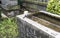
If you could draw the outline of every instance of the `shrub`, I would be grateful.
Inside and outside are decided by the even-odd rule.
[[[47,10],[49,12],[60,15],[60,1],[58,0],[49,0],[47,7],[46,11]]]
[[[18,34],[17,26],[15,20],[13,18],[10,18],[6,19],[2,19],[4,20],[0,22],[0,38],[16,38]]]

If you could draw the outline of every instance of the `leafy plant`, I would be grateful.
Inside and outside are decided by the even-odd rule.
[[[0,26],[0,38],[16,38],[18,36],[18,32],[16,23],[15,19],[11,18],[7,18],[9,19],[3,19],[3,21],[1,21]]]
[[[58,0],[51,0],[48,2],[47,9],[45,9],[49,12],[60,15],[60,1]]]

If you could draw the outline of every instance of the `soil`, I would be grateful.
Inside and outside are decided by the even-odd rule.
[[[54,18],[52,18],[48,16],[40,14],[39,15],[35,14],[37,15],[32,15],[27,18],[33,19],[32,20],[37,22],[45,26],[58,32],[60,32],[60,20],[58,20]]]

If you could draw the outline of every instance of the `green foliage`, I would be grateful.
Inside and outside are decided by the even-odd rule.
[[[58,0],[51,0],[48,2],[47,9],[45,9],[49,12],[60,15],[60,1]]]
[[[9,19],[4,19],[4,20],[0,22],[0,38],[16,38],[18,34],[18,32],[16,22],[13,18],[7,18]]]

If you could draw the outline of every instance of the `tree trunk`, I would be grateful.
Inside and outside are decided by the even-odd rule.
[[[0,20],[1,18],[1,7],[0,9]]]

